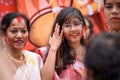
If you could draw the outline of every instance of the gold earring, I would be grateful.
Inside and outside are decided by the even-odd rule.
[[[5,47],[6,43],[6,41],[4,37],[1,42],[2,46]]]

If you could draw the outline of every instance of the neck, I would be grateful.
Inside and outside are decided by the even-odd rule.
[[[8,53],[8,56],[10,60],[11,61],[15,64],[17,68],[25,63],[26,61],[25,57],[22,52],[17,52],[11,51],[11,53]]]
[[[68,43],[70,47],[73,47],[71,48],[76,49],[80,47],[81,46],[83,45],[79,42],[76,43]]]
[[[10,53],[9,53],[12,57],[16,59],[21,60],[21,56],[22,58],[23,56],[22,50],[11,49]]]

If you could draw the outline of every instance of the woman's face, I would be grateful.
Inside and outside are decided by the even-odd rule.
[[[108,22],[108,26],[110,26],[112,30],[119,31],[120,31],[120,0],[106,0],[105,9],[104,7],[104,12],[107,22]]]
[[[28,33],[27,26],[23,18],[21,17],[16,17],[18,18],[14,18],[11,23],[6,32],[6,39],[9,45],[10,46],[12,47],[10,48],[17,49],[22,49],[26,44],[28,37]]]
[[[70,19],[64,23],[62,27],[63,29],[63,33],[65,38],[67,39],[68,43],[80,42],[80,38],[81,40],[83,33],[82,35],[83,31],[82,33],[83,25],[83,24],[78,18],[74,17]]]

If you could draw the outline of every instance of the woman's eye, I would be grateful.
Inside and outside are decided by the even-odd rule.
[[[105,8],[110,9],[112,8],[112,5],[106,5]]]
[[[118,5],[118,8],[120,8],[120,2]]]
[[[77,26],[81,24],[82,23],[76,23],[73,25]]]
[[[16,30],[11,30],[12,33],[16,33],[18,31]]]
[[[27,33],[27,30],[22,30],[22,33],[25,33],[23,34]]]
[[[71,27],[71,25],[70,24],[66,24],[65,27]]]
[[[82,22],[75,22],[74,25],[77,26],[82,25]]]

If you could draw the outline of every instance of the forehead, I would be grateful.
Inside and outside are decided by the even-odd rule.
[[[66,19],[65,22],[69,22],[80,21],[79,18],[75,17],[70,17]]]
[[[16,17],[18,18],[14,18],[11,23],[21,24],[25,24],[25,20],[21,17]]]
[[[17,27],[15,28],[20,27],[27,27],[24,19],[23,18],[19,19],[20,18],[14,18],[11,23],[10,25],[13,27]]]

